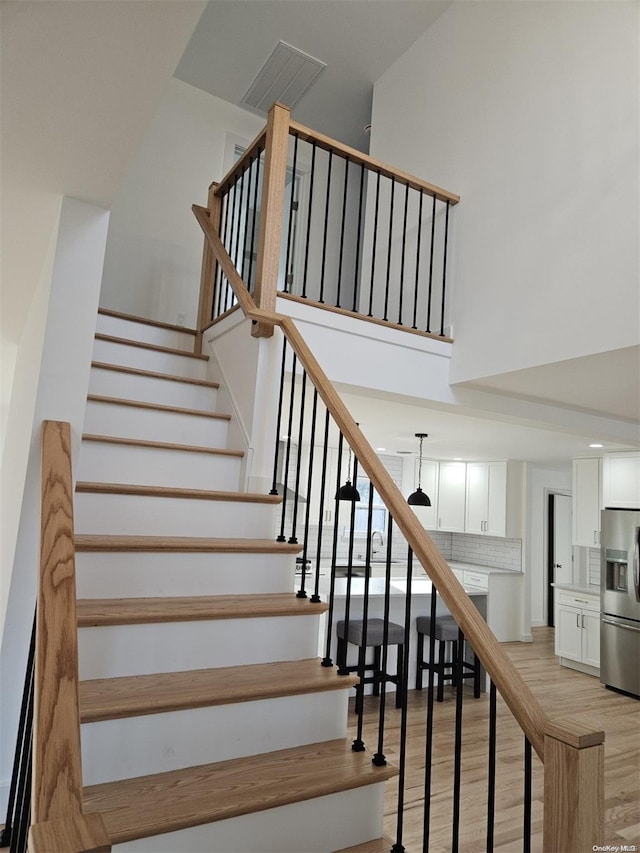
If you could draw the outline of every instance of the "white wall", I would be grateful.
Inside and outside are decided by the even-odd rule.
[[[374,89],[371,154],[461,195],[452,215],[456,238],[451,259],[455,348],[452,361],[452,381],[462,381],[635,344],[640,340],[638,270],[639,211],[638,206],[638,2],[461,2],[453,4],[376,83]]]
[[[198,300],[203,237],[191,209],[193,202],[206,206],[209,185],[223,176],[225,169],[225,149],[228,134],[251,141],[267,121],[174,78],[170,82],[162,102],[113,204],[110,222],[101,299],[101,306],[168,322],[176,322],[178,314],[184,314],[186,326],[195,327]]]
[[[21,398],[20,405],[11,406],[1,475],[3,515],[0,619],[4,622],[0,660],[0,810],[10,775],[27,651],[36,596],[39,540],[40,486],[40,437],[42,420],[48,419],[70,421],[72,432],[72,462],[77,463],[89,377],[97,308],[109,213],[103,209],[72,199],[63,199],[52,276],[41,280],[19,350],[15,371],[14,394]],[[28,390],[37,387],[37,392],[34,396]]]

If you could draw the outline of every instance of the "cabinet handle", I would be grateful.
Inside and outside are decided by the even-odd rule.
[[[576,627],[580,628],[581,627],[580,622],[580,614],[576,614]]]
[[[597,544],[597,532],[598,531],[594,530],[593,537],[594,544]]]
[[[581,618],[582,625],[580,626],[584,629],[585,628],[584,615],[584,613]]]

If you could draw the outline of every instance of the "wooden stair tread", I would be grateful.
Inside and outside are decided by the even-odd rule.
[[[260,493],[252,493],[232,491],[218,491],[176,487],[112,483],[78,481],[74,490],[78,493],[93,493],[178,498],[246,503],[280,504],[283,498],[278,495],[267,495]]]
[[[199,354],[188,352],[183,350],[131,339],[114,336],[101,333],[95,333],[95,340],[131,346],[185,357],[204,361],[208,361],[209,357],[204,354]]]
[[[103,315],[138,323],[158,328],[166,329],[196,336],[196,330],[194,329],[166,322],[156,320],[100,307],[97,313]]]
[[[95,627],[115,625],[226,619],[313,615],[324,612],[329,608],[325,602],[313,603],[308,599],[297,598],[293,593],[272,593],[256,595],[236,595],[115,599],[80,599],[77,603],[78,627]]]
[[[375,767],[368,752],[353,752],[347,740],[336,740],[164,773],[91,786],[84,789],[84,813],[100,812],[113,844],[239,816],[381,782],[397,774],[391,766]]]
[[[386,838],[378,838],[358,845],[346,848],[334,852],[337,853],[388,853],[393,847],[395,842],[393,840]]]
[[[244,451],[192,445],[185,445],[167,442],[152,441],[143,439],[137,439],[91,434],[83,434],[82,440],[87,441],[159,449],[173,450],[202,453],[225,456],[229,456],[241,458],[244,457]]]
[[[357,676],[338,676],[336,668],[321,667],[320,658],[295,661],[275,662],[260,664],[90,680],[79,683],[80,717],[82,723],[212,706],[336,690],[347,689],[359,682]]]
[[[230,421],[232,417],[228,414],[220,413],[203,410],[187,408],[157,403],[134,400],[126,398],[118,398],[89,394],[86,399],[90,402],[123,406],[127,407],[147,409],[155,411],[168,412],[184,415],[210,418],[213,419]]]
[[[76,534],[75,539],[76,552],[171,552],[176,553],[199,552],[225,553],[296,554],[302,550],[302,544],[280,543],[270,539],[211,538],[201,537],[173,537],[96,534]]]
[[[212,381],[179,376],[174,374],[169,374],[104,362],[92,361],[91,367],[100,370],[105,370],[156,379],[168,380],[185,384],[195,385],[215,389],[219,389],[219,383]]]

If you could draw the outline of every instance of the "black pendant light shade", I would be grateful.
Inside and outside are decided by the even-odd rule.
[[[429,496],[421,490],[422,458],[422,447],[424,438],[428,437],[428,434],[424,433],[416,433],[416,437],[420,439],[419,456],[419,461],[418,484],[417,489],[407,498],[407,503],[412,506],[422,506],[427,507],[431,506],[431,502]]]
[[[336,499],[341,501],[358,502],[361,500],[360,495],[356,487],[352,483],[350,478],[351,474],[351,460],[352,452],[349,446],[348,464],[347,479],[344,485],[339,488],[336,494]]]
[[[423,492],[420,486],[418,486],[415,492],[414,492],[408,497],[407,502],[409,505],[416,506],[423,506],[427,507],[431,506],[431,501],[427,494]]]

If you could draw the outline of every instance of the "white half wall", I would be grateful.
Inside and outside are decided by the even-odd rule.
[[[91,357],[109,214],[101,208],[66,197],[62,203],[51,281],[42,278],[17,355],[13,396],[20,395],[19,405],[11,405],[1,477],[2,497],[2,592],[0,619],[4,626],[0,656],[0,794],[10,777],[28,645],[36,598],[39,549],[40,487],[40,437],[42,420],[70,421],[72,434],[72,464],[77,463],[90,370]],[[36,388],[35,396],[28,394],[29,388]]]
[[[640,336],[638,157],[639,115],[639,6],[637,2],[460,2],[454,3],[374,85],[371,154],[461,195],[461,202],[452,212],[455,237],[450,259],[454,346],[450,381],[459,382],[639,344]]]
[[[108,238],[101,301],[103,307],[175,324],[183,314],[185,326],[195,327],[199,292],[203,236],[190,208],[195,203],[206,206],[209,184],[222,178],[227,167],[228,139],[251,141],[266,124],[265,120],[238,107],[173,78],[113,203]]]

